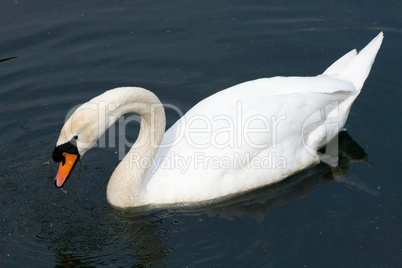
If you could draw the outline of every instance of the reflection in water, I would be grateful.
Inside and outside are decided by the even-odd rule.
[[[179,218],[193,218],[216,216],[225,218],[229,220],[246,215],[254,218],[258,221],[263,221],[268,211],[309,195],[313,190],[315,185],[322,184],[332,184],[336,181],[347,182],[358,190],[374,193],[369,190],[362,184],[357,183],[351,184],[345,177],[349,169],[349,164],[353,161],[360,161],[367,162],[368,155],[364,151],[345,131],[339,134],[339,165],[335,170],[324,163],[303,171],[279,183],[227,200],[201,207],[166,209],[135,208],[135,209],[116,210],[107,205],[106,210],[106,219],[99,219],[104,222],[92,222],[93,226],[86,224],[82,229],[73,228],[69,230],[75,234],[66,233],[57,240],[52,240],[53,248],[56,252],[59,265],[64,267],[97,264],[116,263],[128,265],[135,263],[140,266],[159,263],[170,253],[175,250],[168,245],[172,233],[180,232],[180,228],[185,228]],[[97,262],[102,252],[108,252],[109,256],[102,256],[103,263]],[[112,249],[123,248],[123,252],[117,252]],[[75,242],[71,237],[79,237]],[[77,252],[85,253],[77,256]],[[85,252],[92,254],[87,256]]]

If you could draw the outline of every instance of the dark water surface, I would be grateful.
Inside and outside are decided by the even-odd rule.
[[[398,1],[217,1],[85,1],[74,3],[67,1],[11,1],[0,1],[0,251],[0,267],[106,266],[115,267],[151,264],[180,267],[188,266],[315,267],[400,267],[402,260],[401,90],[402,3]],[[344,161],[343,174],[335,182],[328,167],[320,165],[302,172],[277,185],[256,191],[227,202],[193,210],[118,211],[108,205],[105,196],[107,180],[118,162],[115,148],[95,148],[88,152],[63,191],[55,188],[52,181],[58,166],[50,158],[66,113],[75,105],[116,86],[141,86],[152,90],[163,102],[177,106],[184,112],[200,100],[219,90],[247,80],[278,75],[317,75],[340,56],[353,48],[360,49],[380,31],[384,31],[385,39],[369,78],[353,107],[346,126],[349,134],[367,153],[369,161]],[[132,124],[129,139],[134,140],[138,124]],[[168,114],[169,127],[178,117]]]

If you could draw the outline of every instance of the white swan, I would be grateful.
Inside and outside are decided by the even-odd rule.
[[[359,53],[353,50],[345,55],[329,67],[323,74],[313,77],[277,77],[260,79],[243,83],[219,92],[201,101],[191,109],[165,133],[165,116],[164,109],[158,98],[151,92],[142,88],[130,87],[118,88],[107,91],[79,107],[66,122],[62,129],[53,154],[53,159],[60,164],[55,180],[57,187],[61,187],[69,175],[76,162],[99,138],[105,130],[124,114],[133,112],[141,115],[141,125],[139,135],[136,142],[114,171],[107,186],[107,199],[114,206],[123,208],[150,205],[162,205],[201,202],[229,196],[277,182],[300,170],[318,163],[319,157],[316,151],[334,137],[344,125],[353,102],[358,95],[367,77],[382,42],[383,36],[382,32]]]

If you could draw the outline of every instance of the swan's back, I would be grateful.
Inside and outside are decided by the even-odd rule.
[[[260,79],[243,83],[219,92],[201,101],[191,109],[165,133],[162,146],[155,158],[155,166],[149,170],[146,182],[147,202],[156,203],[196,202],[234,194],[250,190],[279,181],[296,172],[319,162],[316,151],[334,137],[345,124],[352,104],[359,93],[369,73],[384,36],[381,33],[359,53],[353,50],[334,63],[322,74],[315,77],[277,77]]]

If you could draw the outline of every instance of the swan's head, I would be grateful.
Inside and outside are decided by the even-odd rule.
[[[78,161],[96,142],[108,126],[105,125],[105,115],[99,112],[99,103],[93,102],[87,102],[79,107],[70,117],[65,123],[61,130],[60,135],[53,153],[52,157],[54,161],[59,163],[59,168],[55,178],[55,183],[57,187],[62,187],[65,182],[71,173],[75,165]]]
[[[149,120],[150,125],[152,121],[151,117],[155,118],[155,123],[162,130],[155,139],[158,139],[157,144],[162,140],[165,126],[165,117],[163,107],[158,98],[151,92],[145,89],[134,87],[122,87],[109,90],[85,103],[72,113],[61,130],[60,135],[53,153],[53,157],[54,161],[59,162],[59,170],[55,178],[56,187],[62,187],[69,176],[75,164],[97,141],[105,131],[108,128],[122,115],[131,112],[139,114],[145,121]]]

